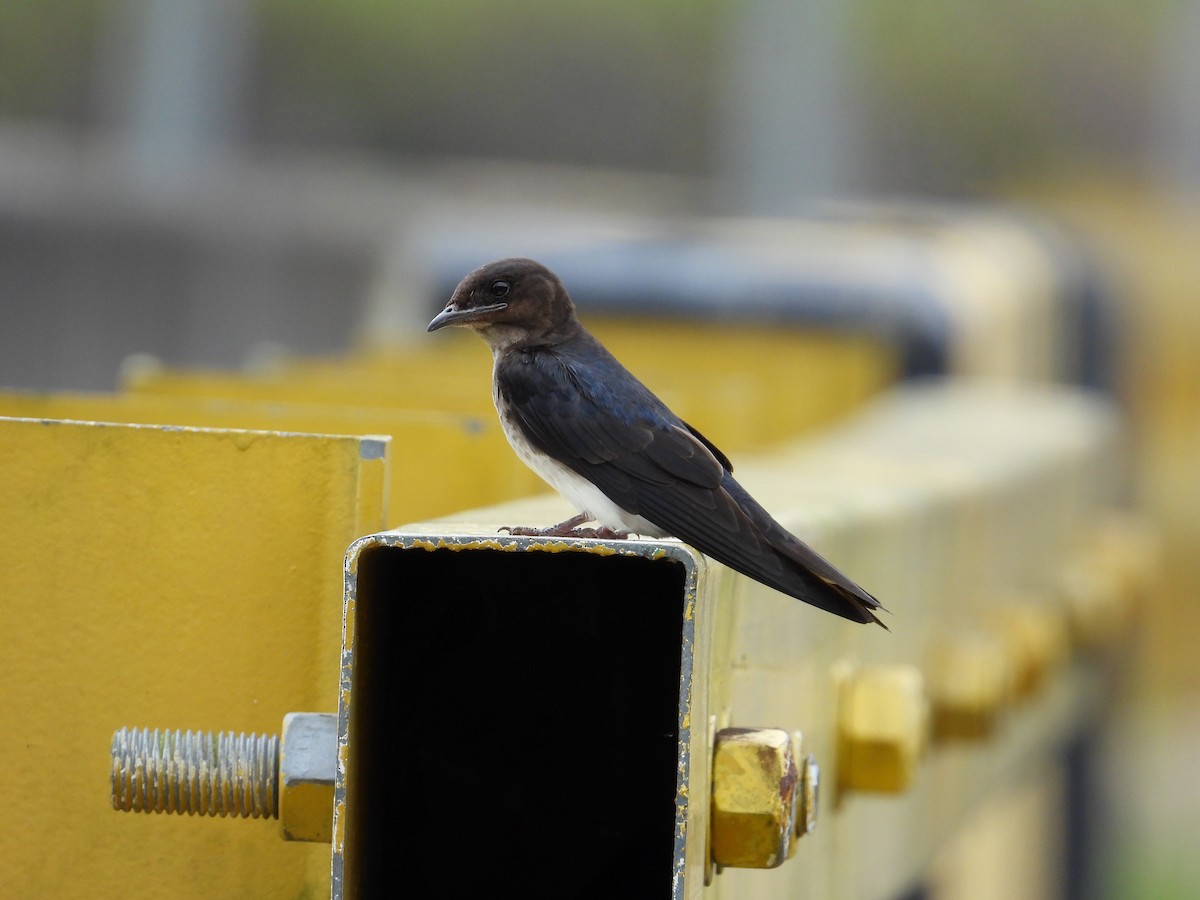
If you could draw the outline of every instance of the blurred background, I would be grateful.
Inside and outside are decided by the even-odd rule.
[[[549,0],[338,0],[12,0],[0,6],[0,386],[32,390],[112,390],[129,355],[146,354],[171,365],[226,368],[259,363],[282,351],[331,355],[371,341],[414,341],[459,274],[500,253],[561,255],[606,242],[618,247],[695,234],[698,223],[758,217],[838,221],[884,218],[916,231],[994,215],[1014,218],[1063,244],[1107,299],[1119,338],[1083,381],[1116,392],[1131,422],[1134,498],[1162,529],[1165,575],[1136,635],[1124,713],[1106,757],[1115,796],[1113,855],[1104,864],[1109,897],[1200,896],[1200,781],[1192,769],[1200,751],[1200,553],[1200,252],[1200,3],[1195,0],[1022,0],[992,5],[956,0],[826,4],[803,0],[617,0],[602,4],[566,4]],[[688,280],[705,259],[682,254],[664,280]],[[602,253],[577,271],[604,270]]]

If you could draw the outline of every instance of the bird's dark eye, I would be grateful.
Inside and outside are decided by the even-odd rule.
[[[495,280],[489,287],[489,293],[496,298],[502,298],[508,294],[511,286],[509,282],[505,280]]]

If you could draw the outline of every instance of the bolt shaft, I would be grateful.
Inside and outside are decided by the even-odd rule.
[[[140,729],[120,729],[114,733],[112,745],[112,802],[114,809],[125,811],[262,818],[278,818],[279,743],[276,735],[264,735]]]

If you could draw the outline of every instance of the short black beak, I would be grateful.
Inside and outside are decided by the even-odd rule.
[[[465,324],[483,317],[490,313],[499,311],[507,307],[508,303],[497,303],[484,306],[465,309],[458,309],[448,306],[431,321],[427,328],[427,332],[432,332],[447,326]]]

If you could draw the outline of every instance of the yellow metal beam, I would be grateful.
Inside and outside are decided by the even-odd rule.
[[[449,676],[458,679],[444,703],[459,704],[477,688],[455,665],[383,677],[398,662],[388,634],[410,615],[441,622],[450,597],[456,614],[473,623],[473,645],[504,660],[482,667],[478,709],[503,718],[511,707],[538,724],[539,703],[554,698],[547,715],[572,710],[561,730],[518,734],[526,753],[490,760],[509,795],[535,791],[563,753],[589,776],[568,784],[585,798],[581,806],[545,807],[553,841],[573,832],[594,835],[595,806],[621,804],[631,776],[604,782],[625,760],[591,752],[613,738],[599,723],[612,713],[612,693],[585,687],[605,672],[598,653],[619,640],[597,625],[612,615],[630,617],[614,631],[627,641],[645,629],[647,612],[674,601],[687,582],[641,583],[618,574],[630,556],[674,558],[694,568],[695,595],[684,597],[686,647],[695,651],[670,688],[679,691],[678,759],[653,789],[670,795],[678,769],[690,778],[678,784],[675,860],[637,869],[630,891],[674,872],[681,897],[721,898],[895,896],[918,881],[967,815],[985,809],[994,793],[1020,787],[1027,772],[1053,767],[1063,743],[1097,713],[1103,679],[1092,651],[1065,658],[1071,607],[1055,586],[1076,563],[1080,540],[1118,490],[1118,420],[1111,405],[1069,389],[952,383],[897,391],[844,426],[738,465],[741,478],[784,522],[875,593],[891,610],[890,633],[830,617],[689,553],[677,543],[529,539],[495,533],[499,524],[545,524],[570,514],[559,499],[543,497],[412,525],[359,542],[348,563],[346,657],[341,711],[350,741],[341,748],[349,777],[336,794],[345,831],[335,830],[334,848],[356,878],[356,841],[396,805],[354,792],[355,768],[392,764],[391,756],[364,760],[383,735],[399,748],[413,725],[380,715],[409,705],[394,684],[433,704]],[[778,730],[769,778],[719,797],[721,847],[745,865],[774,865],[786,851],[786,818],[795,805],[799,764],[782,764],[787,735],[800,731],[820,768],[820,824],[777,869],[710,868],[707,823],[713,736],[739,729]],[[552,643],[570,648],[532,692],[509,687],[514,652],[528,653],[533,625],[506,640],[476,622],[473,609],[490,622],[537,601],[557,619],[577,615],[588,627],[565,627]],[[930,725],[961,699],[943,690],[948,647],[968,649],[981,631],[1001,656],[966,701],[976,717],[993,717],[966,742]],[[619,693],[621,708],[635,709],[656,691],[647,680]],[[771,850],[755,835],[730,835],[730,828],[771,819]],[[730,816],[729,796],[750,796],[757,816]],[[471,759],[470,746],[441,742],[447,753]],[[1121,562],[1108,573],[1117,584],[1136,568]],[[383,706],[368,699],[381,683],[390,691]],[[618,728],[622,748],[636,746],[638,735]],[[1006,697],[1006,687],[1025,679],[1025,695]],[[554,632],[547,618],[536,619],[539,639]],[[450,633],[449,646],[460,651],[461,622]],[[569,740],[580,721],[588,738]],[[354,681],[357,665],[369,666],[360,684]],[[582,838],[577,863],[593,844]],[[720,767],[721,778],[745,764]]]
[[[494,410],[486,409],[482,415],[387,407],[370,407],[349,398],[343,406],[310,402],[272,402],[262,399],[218,399],[166,391],[161,394],[48,394],[0,391],[0,415],[146,424],[252,429],[320,434],[376,434],[392,436],[397,450],[387,492],[388,524],[439,515],[482,503],[497,503],[539,490],[543,483],[512,454],[497,423]],[[488,394],[487,373],[480,372],[475,386],[486,403]],[[245,386],[246,382],[233,376],[212,375],[220,383]],[[199,390],[210,375],[188,383]],[[280,391],[297,396],[303,391]]]
[[[341,560],[351,540],[384,524],[385,439],[4,418],[0,420],[0,627],[5,645],[0,664],[6,699],[0,712],[0,767],[5,773],[6,823],[0,827],[0,881],[6,896],[72,898],[187,897],[322,897],[329,892],[329,847],[283,842],[276,824],[114,814],[103,762],[115,728],[154,725],[273,732],[286,711],[336,708],[341,620]]]

